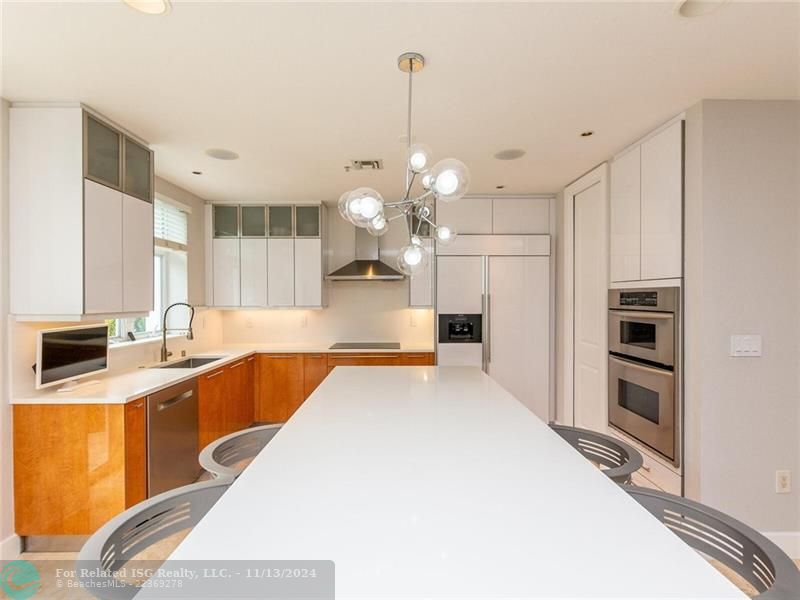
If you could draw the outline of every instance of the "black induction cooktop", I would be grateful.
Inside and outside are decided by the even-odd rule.
[[[400,343],[394,342],[339,342],[333,344],[330,349],[363,350],[377,349],[396,350],[400,350]]]

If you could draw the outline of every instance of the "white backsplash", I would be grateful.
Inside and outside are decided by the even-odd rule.
[[[433,309],[413,309],[408,307],[408,281],[369,282],[361,281],[327,282],[329,303],[328,308],[315,310],[256,310],[222,311],[223,343],[275,342],[289,342],[384,341],[399,342],[404,345],[433,348],[434,320]]]

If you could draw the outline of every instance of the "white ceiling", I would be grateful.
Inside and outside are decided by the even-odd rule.
[[[509,194],[553,192],[660,123],[702,98],[800,98],[800,3],[729,3],[711,16],[688,20],[673,16],[674,2],[592,3],[288,3],[176,2],[167,16],[145,16],[114,0],[103,2],[61,3],[3,2],[2,15],[2,95],[13,101],[82,101],[149,141],[156,151],[157,174],[207,199],[239,201],[336,200],[341,192],[361,185],[373,185],[387,197],[401,193],[405,123],[406,77],[395,68],[397,55],[410,49],[425,54],[428,67],[415,78],[415,137],[431,146],[436,157],[462,158],[472,172],[471,193],[493,193],[501,183]],[[345,173],[343,166],[354,158],[383,158],[386,171]],[[203,154],[209,147],[229,148],[242,156],[237,162],[214,161]],[[494,160],[493,153],[508,148],[526,148],[526,156],[510,163]],[[592,138],[578,137],[587,128],[596,132]]]

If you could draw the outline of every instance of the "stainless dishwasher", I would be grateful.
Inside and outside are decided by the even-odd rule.
[[[148,498],[163,492],[184,485],[195,482],[201,471],[198,459],[198,397],[196,380],[192,379],[157,392],[147,397],[147,420]]]

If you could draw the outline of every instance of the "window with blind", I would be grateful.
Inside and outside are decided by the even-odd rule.
[[[139,339],[160,335],[162,326],[161,319],[165,308],[175,302],[186,302],[188,295],[188,213],[176,205],[157,197],[154,204],[154,310],[145,316],[108,320],[111,342],[122,342],[131,341],[131,337]]]

